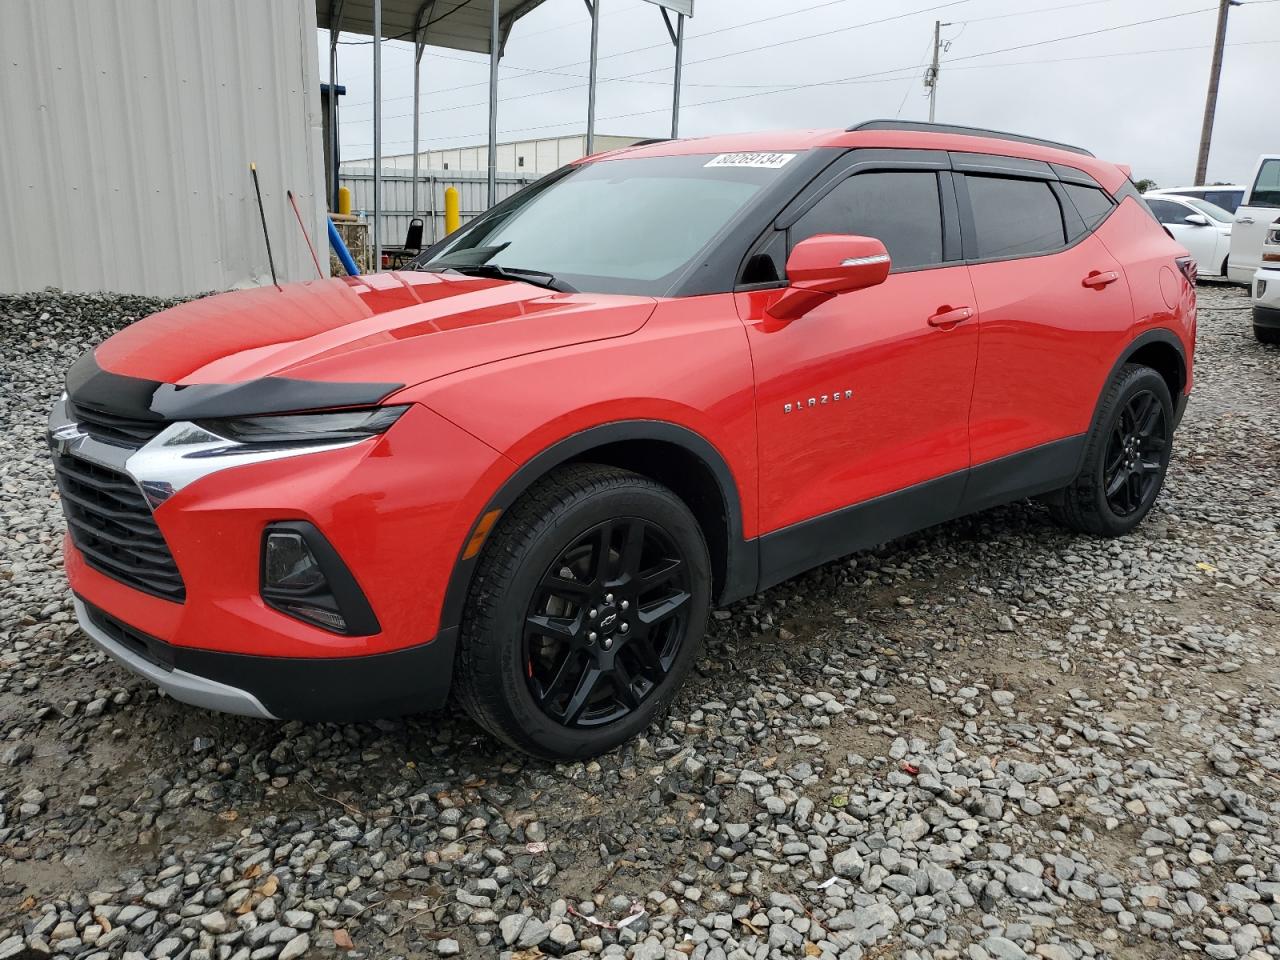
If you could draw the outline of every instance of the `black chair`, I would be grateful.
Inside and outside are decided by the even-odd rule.
[[[405,240],[402,246],[383,247],[382,251],[384,259],[391,269],[397,269],[405,263],[418,255],[421,251],[424,226],[423,218],[414,217],[410,222],[406,234]]]

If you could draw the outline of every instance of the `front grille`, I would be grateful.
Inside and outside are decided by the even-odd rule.
[[[152,595],[179,602],[185,600],[185,587],[172,555],[143,495],[131,478],[124,474],[65,453],[54,457],[55,472],[72,540],[90,566],[104,574]]]
[[[82,432],[97,440],[113,445],[134,448],[142,446],[163,430],[167,423],[161,420],[148,420],[126,417],[77,403],[68,402],[68,414],[72,420],[77,421]]]
[[[174,667],[174,656],[171,646],[121,621],[80,597],[90,621],[111,639],[129,651],[166,671],[172,671]]]

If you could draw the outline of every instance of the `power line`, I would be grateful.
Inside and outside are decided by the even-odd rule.
[[[818,33],[767,44],[685,62],[686,67],[765,50],[773,50],[780,46],[812,39],[828,37],[840,33],[871,26],[875,26],[924,13],[929,13],[966,3],[973,0],[949,0],[943,3],[903,13],[832,29]],[[508,103],[539,96],[583,88],[584,84],[578,83],[550,89],[500,98],[498,103]],[[487,106],[488,100],[429,109],[424,114],[444,113],[475,107]],[[664,66],[639,71],[618,77],[599,78],[601,83],[624,81],[669,68]],[[385,119],[397,119],[413,115],[406,113],[390,116]],[[783,16],[783,14],[753,22],[757,24]],[[823,6],[836,2],[847,2],[847,0],[828,0]],[[646,47],[626,52],[637,52],[653,48]],[[698,36],[706,37],[721,30]]]
[[[949,68],[958,71],[981,70],[1023,66],[1040,66],[1045,64],[1077,62],[1203,50],[1211,45],[1200,44],[1184,46],[1059,58],[1012,61],[996,63],[973,63]],[[869,74],[861,77],[823,82],[832,85],[884,83],[895,82],[907,78],[903,76],[885,76],[879,77]],[[534,127],[517,128],[504,131],[504,136],[512,134],[574,124],[579,121],[573,120],[546,124]],[[1243,41],[1226,44],[1231,47],[1271,45],[1280,45],[1280,39]],[[600,118],[604,120],[623,119],[644,114],[666,112],[666,106],[652,110]],[[433,141],[482,137],[486,134],[466,134],[428,138]],[[915,71],[919,69],[919,64],[911,67],[901,67],[884,73],[894,72],[900,74],[908,70]],[[710,104],[710,100],[683,105],[687,108]],[[353,146],[371,146],[368,142],[347,144]],[[412,144],[409,140],[391,142],[400,145]],[[1270,2],[1270,0],[1255,0],[1255,2]]]

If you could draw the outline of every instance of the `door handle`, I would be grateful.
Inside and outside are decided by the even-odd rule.
[[[972,309],[967,307],[945,309],[929,317],[928,322],[930,326],[949,328],[971,318],[973,314]]]
[[[1236,222],[1246,224],[1251,224],[1255,223],[1255,219],[1250,216],[1243,216],[1238,218]]]
[[[1110,284],[1119,280],[1119,274],[1114,271],[1098,272],[1100,271],[1092,271],[1089,275],[1084,278],[1082,282],[1083,286],[1099,290]]]

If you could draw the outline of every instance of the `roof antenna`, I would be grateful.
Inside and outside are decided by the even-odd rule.
[[[275,270],[270,241],[261,194],[258,176],[255,163],[251,162],[250,167],[259,209],[273,285],[280,289]]]

